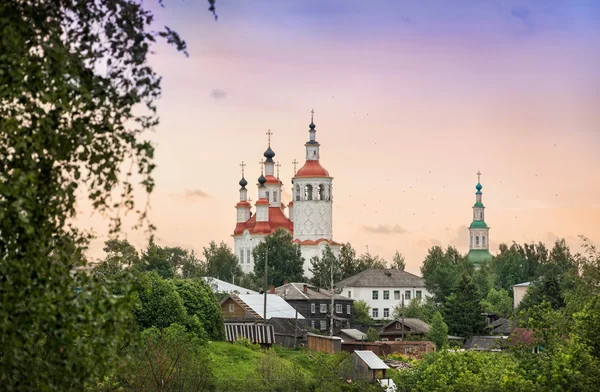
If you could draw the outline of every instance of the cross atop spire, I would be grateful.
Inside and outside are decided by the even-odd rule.
[[[271,137],[273,134],[270,130],[270,128],[266,134],[268,137],[268,145],[270,148]]]
[[[259,163],[260,165],[261,171],[261,175],[263,175],[264,161],[262,158]]]
[[[246,165],[243,160],[239,166],[241,167],[242,177],[244,177],[244,169]]]
[[[314,115],[314,109],[311,109],[311,123],[313,123]]]
[[[478,182],[480,182],[480,177],[482,173],[479,171],[477,173],[478,178]]]
[[[279,178],[279,172],[281,164],[278,161],[275,165],[275,166],[277,170],[277,178]]]
[[[297,166],[298,162],[295,158],[294,161],[292,163],[294,172],[294,176],[295,176],[297,171]]]

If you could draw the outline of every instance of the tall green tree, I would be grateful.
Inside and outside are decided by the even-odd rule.
[[[350,243],[343,243],[340,248],[339,257],[340,266],[342,275],[341,280],[345,279],[354,275],[358,272],[358,264],[356,258],[356,252]]]
[[[213,241],[211,241],[208,247],[204,247],[203,253],[205,260],[204,270],[207,277],[208,276],[229,282],[233,282],[235,276],[241,276],[242,271],[237,257],[226,243],[222,242],[218,245]]]
[[[427,290],[432,293],[436,302],[443,303],[446,297],[450,295],[464,271],[471,270],[472,266],[466,260],[454,247],[448,246],[445,252],[440,246],[435,246],[430,248],[421,268],[421,272],[424,279]]]
[[[436,311],[432,319],[430,331],[425,335],[425,338],[435,343],[438,350],[442,349],[446,345],[448,344],[448,326],[445,322],[440,312]]]
[[[207,333],[209,339],[216,341],[225,340],[224,322],[220,307],[210,287],[203,281],[199,279],[179,279],[174,281],[176,291],[182,300],[188,316],[197,316],[199,321],[203,328]]]
[[[431,297],[427,297],[425,298],[415,298],[409,301],[405,306],[403,312],[401,304],[394,307],[392,315],[393,318],[397,319],[402,317],[402,313],[404,312],[404,317],[411,318],[416,318],[426,322],[427,323],[431,323],[436,312],[439,311],[439,307]]]
[[[391,268],[393,269],[397,269],[403,271],[404,271],[406,266],[405,262],[405,258],[400,252],[396,251],[393,258]]]
[[[538,276],[538,267],[548,260],[548,253],[545,245],[541,243],[535,244],[525,244],[522,246],[514,242],[510,247],[503,243],[499,247],[499,254],[495,256],[491,263],[491,267],[496,278],[495,288],[502,288],[511,294],[513,285],[534,280]]]
[[[185,51],[185,44],[173,30],[156,28],[152,14],[141,2],[130,0],[86,0],[26,1],[9,0],[0,2],[0,195],[0,348],[0,389],[4,391],[42,390],[51,391],[83,390],[85,383],[103,374],[113,363],[111,350],[123,336],[128,317],[128,295],[116,298],[93,279],[75,271],[86,263],[84,252],[92,236],[72,224],[77,215],[77,198],[86,196],[95,211],[111,218],[111,232],[116,232],[122,227],[118,212],[135,211],[133,171],[143,190],[150,193],[155,186],[152,178],[154,147],[142,135],[157,124],[156,101],[161,92],[160,78],[148,63],[148,55],[159,37]],[[146,215],[142,207],[139,217],[144,224]]]
[[[136,284],[132,273],[135,272],[140,263],[140,258],[136,248],[126,240],[111,239],[106,241],[104,246],[105,256],[97,265],[95,265],[92,271],[93,276],[97,279],[115,295],[122,295],[126,293],[132,285]]]
[[[313,275],[309,282],[318,287],[322,287],[331,290],[331,281],[333,275],[333,282],[338,281],[341,277],[341,268],[339,260],[334,254],[329,245],[326,245],[322,252],[321,257],[313,256],[310,261],[311,265],[309,270]]]
[[[356,322],[368,325],[373,324],[374,320],[370,317],[370,307],[366,301],[363,300],[353,301],[354,318]]]
[[[485,327],[486,323],[482,313],[485,311],[480,303],[479,293],[469,273],[464,273],[456,285],[453,293],[446,299],[443,308],[444,318],[449,328],[450,334],[467,338],[482,333]]]
[[[493,288],[488,292],[486,297],[480,302],[486,312],[495,313],[497,316],[507,318],[511,316],[513,312],[513,299],[509,295],[507,291],[503,289],[497,290]]]
[[[285,280],[292,282],[301,282],[305,280],[303,273],[304,258],[302,257],[299,245],[292,243],[292,237],[290,233],[282,229],[278,229],[276,232],[265,237],[265,240],[253,249],[254,269],[254,274],[259,282],[264,282],[264,266],[268,248],[268,284],[279,286],[283,284]]]

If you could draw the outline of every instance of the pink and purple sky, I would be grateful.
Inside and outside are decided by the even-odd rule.
[[[334,240],[351,243],[360,254],[368,250],[389,260],[397,249],[406,256],[408,271],[417,272],[430,246],[451,244],[466,253],[478,169],[483,173],[481,180],[492,254],[496,254],[500,242],[551,241],[564,236],[575,251],[579,249],[579,233],[600,243],[600,1],[329,1],[325,0],[271,1],[217,1],[218,22],[214,20],[205,1],[166,1],[166,8],[155,7],[158,26],[167,25],[179,32],[188,43],[189,58],[164,45],[158,45],[151,63],[163,78],[163,97],[159,102],[160,126],[148,137],[156,143],[156,189],[151,198],[151,219],[157,226],[157,243],[200,250],[212,240],[232,243],[241,161],[245,161],[250,196],[256,200],[256,179],[260,174],[259,161],[267,146],[266,131],[272,129],[274,148],[289,202],[293,159],[304,162],[304,143],[308,138],[310,111],[314,109],[322,163],[334,178]],[[100,217],[82,214],[82,225],[99,233],[89,252],[92,258],[101,256],[106,224]],[[140,248],[148,241],[142,232],[128,231],[127,237]]]

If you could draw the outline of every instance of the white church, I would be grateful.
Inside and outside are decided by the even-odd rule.
[[[286,207],[282,202],[281,198],[283,182],[275,174],[275,154],[270,145],[270,131],[268,147],[264,153],[265,161],[261,163],[261,175],[258,179],[258,195],[255,203],[256,211],[252,215],[247,188],[248,183],[244,177],[244,166],[242,162],[242,178],[240,182],[240,200],[237,204],[237,223],[233,234],[235,254],[238,256],[242,270],[246,273],[254,271],[252,251],[268,235],[281,228],[291,233],[294,242],[299,244],[304,260],[304,273],[310,276],[309,267],[311,258],[316,255],[320,256],[327,243],[337,257],[341,244],[334,241],[332,230],[333,178],[320,163],[320,145],[316,139],[316,129],[312,116],[309,128],[309,139],[306,143],[306,160],[303,166],[296,171],[292,179],[293,189],[293,199],[287,206],[287,216],[285,211]]]

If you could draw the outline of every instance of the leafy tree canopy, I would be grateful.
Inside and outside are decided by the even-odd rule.
[[[315,256],[310,260],[311,264],[309,270],[313,275],[309,282],[316,286],[331,289],[332,276],[335,283],[342,276],[340,263],[338,258],[336,258],[329,245],[327,245],[323,250],[321,257]]]
[[[393,269],[397,269],[403,271],[404,271],[406,266],[405,261],[405,259],[403,255],[397,251],[396,251],[393,258],[391,268]]]
[[[493,288],[488,292],[486,297],[480,302],[485,311],[496,314],[497,316],[507,318],[511,316],[513,312],[513,299],[509,295],[507,291],[503,289],[497,290]]]
[[[292,282],[301,282],[305,280],[303,273],[304,258],[302,257],[299,245],[292,243],[292,237],[290,233],[280,228],[274,233],[265,237],[265,240],[253,249],[254,269],[254,273],[257,279],[262,282],[264,281],[264,267],[267,250],[268,247],[268,283],[277,286],[282,285],[285,280]]]
[[[446,300],[443,307],[445,321],[448,325],[451,334],[467,338],[478,334],[482,332],[486,324],[485,320],[482,314],[484,310],[480,303],[479,293],[469,274],[464,273],[458,282],[454,291]]]
[[[454,247],[448,246],[445,252],[440,246],[435,246],[430,248],[421,268],[421,272],[424,279],[427,290],[432,294],[436,302],[443,303],[446,297],[450,295],[464,271],[471,271],[472,267],[465,257],[458,252]]]
[[[209,339],[217,341],[225,339],[224,322],[220,307],[216,300],[211,288],[203,281],[199,279],[179,279],[174,281],[175,287],[177,292],[183,301],[183,304],[189,316],[197,316],[201,325],[208,335]]]
[[[425,335],[425,338],[435,343],[438,349],[439,350],[448,344],[448,326],[445,322],[440,312],[436,311],[432,319],[430,331]]]
[[[370,315],[370,306],[363,300],[353,301],[354,319],[358,322],[367,325],[373,324],[373,320]]]
[[[218,245],[213,241],[211,241],[208,247],[204,248],[203,253],[205,260],[204,273],[208,276],[229,282],[233,282],[234,276],[239,276],[243,273],[239,265],[239,261],[237,257],[226,243],[222,242]]]

